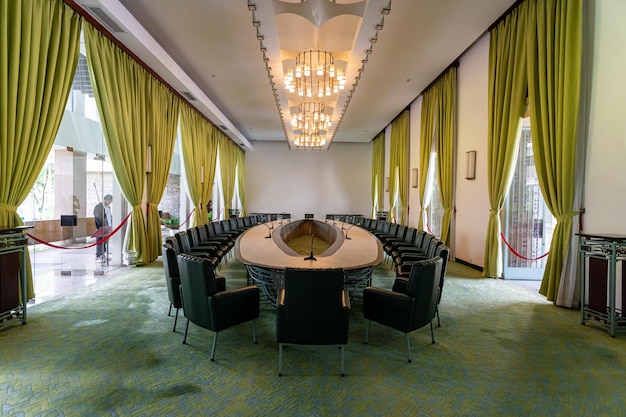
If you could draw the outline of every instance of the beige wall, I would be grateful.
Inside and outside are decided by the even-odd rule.
[[[371,208],[371,166],[372,150],[371,143],[333,143],[328,151],[294,151],[288,149],[286,142],[255,142],[253,152],[246,153],[246,207],[249,212],[286,212],[297,218],[303,217],[305,212],[314,213],[316,218],[322,218],[329,213],[347,213],[369,215]]]
[[[626,26],[623,21],[626,14],[626,2],[619,0],[596,0],[593,70],[590,103],[590,118],[588,138],[584,203],[586,210],[583,223],[585,231],[596,233],[615,233],[626,234],[626,221],[624,221],[624,210],[626,206],[626,84]]]

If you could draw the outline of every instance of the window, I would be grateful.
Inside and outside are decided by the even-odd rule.
[[[509,195],[505,204],[503,228],[504,242],[504,277],[508,279],[541,279],[547,258],[546,253],[549,249],[554,228],[556,221],[546,206],[539,186],[532,147],[532,134],[529,119],[524,117],[520,134],[519,153]]]

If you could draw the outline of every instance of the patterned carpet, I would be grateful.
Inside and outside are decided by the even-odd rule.
[[[369,345],[362,344],[365,326],[359,301],[353,307],[344,378],[339,377],[340,355],[336,347],[286,347],[283,378],[277,376],[278,355],[273,310],[263,306],[257,325],[258,344],[253,344],[250,323],[220,332],[215,363],[209,361],[213,333],[190,324],[189,345],[181,345],[185,319],[179,321],[177,333],[172,332],[173,318],[167,316],[168,305],[162,263],[158,261],[148,266],[133,268],[70,295],[30,307],[27,325],[12,324],[0,330],[0,416],[19,416],[283,416],[617,416],[626,414],[626,398],[623,385],[626,380],[626,335],[611,338],[605,330],[593,325],[581,326],[578,311],[556,308],[541,296],[501,280],[480,279],[476,271],[451,263],[440,309],[442,328],[435,328],[436,345],[431,344],[428,326],[411,334],[414,363],[407,364],[404,334],[372,322]],[[227,277],[229,289],[245,285],[245,268],[234,260],[220,272]],[[393,276],[385,264],[375,268],[374,285],[390,288]]]

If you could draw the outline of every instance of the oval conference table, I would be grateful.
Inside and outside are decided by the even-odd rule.
[[[380,240],[368,231],[355,224],[339,222],[324,222],[312,219],[289,221],[285,220],[262,223],[247,230],[238,238],[235,247],[235,258],[247,266],[250,280],[259,286],[267,302],[275,308],[277,293],[282,290],[285,268],[326,269],[340,268],[344,270],[344,288],[348,290],[351,298],[361,288],[371,283],[372,268],[382,262],[384,254]],[[288,242],[303,236],[309,236],[313,239],[322,239],[330,246],[319,254],[311,250],[308,255],[301,254],[289,247]]]

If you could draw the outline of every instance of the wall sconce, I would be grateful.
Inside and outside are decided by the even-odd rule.
[[[389,190],[389,177],[385,177],[384,188],[385,186],[385,191],[388,192]]]
[[[205,172],[204,165],[201,165],[201,184],[205,184],[204,183]]]
[[[473,180],[475,179],[476,169],[476,152],[475,150],[473,151],[467,151],[466,154],[466,162],[465,179],[469,180]]]
[[[146,173],[151,173],[152,171],[152,166],[151,149],[151,145],[148,145],[147,149],[146,162]]]
[[[419,177],[418,176],[418,170],[419,169],[415,168],[411,170],[411,184],[413,188],[417,188],[418,186]]]

